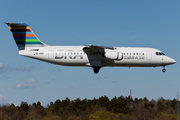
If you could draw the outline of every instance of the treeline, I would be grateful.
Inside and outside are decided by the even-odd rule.
[[[37,103],[29,104],[26,102],[21,102],[20,106],[15,106],[14,104],[8,105],[0,105],[0,120],[177,120],[177,103],[176,99],[170,100],[166,100],[163,98],[161,98],[157,100],[153,100],[149,101],[146,97],[142,99],[138,99],[138,98],[133,99],[130,97],[122,97],[124,96],[116,97],[110,99],[106,96],[102,96],[97,99],[95,98],[92,100],[88,100],[86,99],[82,100],[78,98],[75,100],[71,100],[67,98],[64,100],[59,100],[59,99],[54,102],[55,103],[51,102],[46,106],[48,107],[43,107],[39,101]]]

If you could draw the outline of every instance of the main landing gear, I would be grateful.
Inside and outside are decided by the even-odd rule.
[[[93,67],[93,70],[96,75],[99,71],[101,67]]]
[[[165,66],[163,66],[162,72],[166,72]]]

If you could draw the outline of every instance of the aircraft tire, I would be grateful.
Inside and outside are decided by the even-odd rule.
[[[162,69],[162,72],[166,72],[166,69]]]
[[[93,72],[94,70],[95,75],[96,74],[99,72],[100,68],[101,67],[94,67]]]

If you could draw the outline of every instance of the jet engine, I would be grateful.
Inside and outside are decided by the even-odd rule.
[[[107,58],[115,60],[122,60],[123,58],[123,54],[119,52],[105,52],[104,56]]]

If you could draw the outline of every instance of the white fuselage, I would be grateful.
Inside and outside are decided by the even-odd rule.
[[[152,48],[129,47],[123,47],[101,46],[92,45],[78,46],[50,46],[42,42],[35,34],[29,26],[28,24],[22,23],[6,23],[8,26],[11,32],[19,50],[19,54],[25,56],[43,61],[59,65],[70,66],[86,66],[93,67],[94,73],[98,73],[101,67],[110,66],[115,66],[136,67],[152,67],[161,66],[165,67],[167,65],[173,64],[177,62],[160,51],[156,49]],[[163,68],[162,72],[166,72],[165,68]]]
[[[142,67],[149,67],[164,66],[172,64],[174,64],[176,61],[169,57],[163,54],[157,55],[157,53],[162,53],[162,52],[156,49],[152,48],[129,47],[117,47],[113,50],[107,49],[104,51],[99,50],[99,51],[94,50],[94,53],[92,50],[88,52],[83,51],[84,46],[48,46],[44,47],[28,47],[24,50],[20,50],[18,54],[29,57],[47,62],[60,65],[69,66],[93,66],[91,67],[98,66],[102,67],[109,66],[113,66]],[[123,54],[122,55],[122,59],[114,59],[108,58],[103,55],[105,53],[117,53],[115,52]]]

